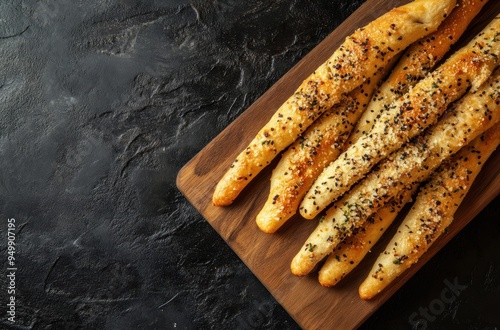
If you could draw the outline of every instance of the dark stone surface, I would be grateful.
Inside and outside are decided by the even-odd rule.
[[[102,0],[98,1],[31,0],[1,0],[0,5],[0,217],[5,234],[8,219],[15,218],[16,324],[18,329],[118,329],[299,328],[213,230],[174,187],[177,171],[193,156],[363,2],[359,1],[175,1]],[[364,324],[363,328],[411,328],[409,317],[420,308],[440,308],[427,322],[430,329],[494,329],[499,326],[500,247],[498,197],[486,210]],[[446,287],[445,281],[468,285],[456,299],[442,306],[435,302]],[[6,312],[8,277],[1,276],[1,328],[11,327]],[[7,235],[2,233],[0,241],[7,269]]]

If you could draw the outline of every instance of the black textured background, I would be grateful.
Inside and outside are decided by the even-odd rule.
[[[16,329],[261,329],[299,328],[222,240],[174,187],[178,170],[364,1],[331,0],[327,1],[286,0],[257,1],[17,0],[0,0],[0,198],[2,273],[7,267],[6,241],[7,219],[16,218],[16,313]],[[457,329],[497,329],[500,325],[500,226],[499,197],[362,326],[367,329],[409,329],[411,314],[433,306],[435,313],[414,328]],[[457,297],[436,312],[446,281],[468,286]],[[1,276],[1,328],[11,328],[5,309],[7,301],[7,276]]]

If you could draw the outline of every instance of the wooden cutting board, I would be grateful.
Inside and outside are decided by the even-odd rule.
[[[256,227],[255,218],[266,200],[269,189],[269,181],[274,162],[249,184],[233,204],[228,207],[212,207],[211,197],[216,184],[236,156],[250,141],[276,110],[311,72],[324,62],[353,30],[364,25],[393,8],[408,2],[404,0],[367,0],[361,7],[295,66],[230,125],[183,167],[177,177],[178,188],[192,204],[205,218],[302,328],[309,329],[345,329],[356,328],[363,322],[492,200],[500,193],[500,153],[498,149],[486,164],[457,213],[448,233],[437,241],[419,263],[405,273],[372,301],[361,301],[358,295],[358,288],[370,269],[375,259],[390,239],[390,230],[356,269],[334,288],[324,288],[317,282],[317,272],[301,278],[292,275],[289,269],[290,262],[316,225],[315,221],[307,221],[296,215],[275,234],[264,234]],[[491,0],[471,25],[462,40],[461,45],[483,28],[500,10],[500,1]]]

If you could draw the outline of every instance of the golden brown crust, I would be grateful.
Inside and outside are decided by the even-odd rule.
[[[439,1],[429,0],[419,0],[397,8],[383,15],[363,28],[357,30],[334,52],[332,56],[301,84],[294,94],[279,108],[269,121],[258,133],[246,149],[241,152],[216,187],[213,197],[214,205],[229,205],[250,181],[284,149],[296,140],[320,115],[342,99],[342,95],[351,91],[360,85],[380,68],[384,66],[400,51],[423,36],[436,30],[445,15],[449,14],[457,2],[453,0]]]
[[[461,148],[500,120],[500,68],[476,91],[470,92],[453,106],[436,125],[430,128],[422,135],[417,137],[379,164],[378,168],[370,173],[367,177],[354,187],[328,210],[325,217],[306,241],[302,248],[292,261],[292,273],[299,275],[304,275],[310,272],[319,261],[332,251],[342,240],[351,235],[354,229],[359,227],[373,214],[392,198],[416,183],[426,180],[437,167]]]
[[[340,196],[365,175],[377,163],[399,148],[411,138],[419,134],[427,127],[435,123],[439,117],[452,102],[460,98],[470,87],[473,91],[486,80],[499,62],[500,50],[500,39],[497,34],[500,29],[500,21],[497,17],[466,46],[459,50],[433,72],[419,82],[406,94],[391,105],[380,117],[368,134],[362,136],[323,171],[306,195],[300,207],[300,214],[306,218],[313,218]]]
[[[412,44],[407,50],[388,78],[374,94],[369,104],[368,109],[361,117],[353,131],[347,143],[350,145],[356,141],[361,135],[365,134],[370,130],[382,111],[394,101],[405,94],[409,89],[426,76],[445,55],[464,32],[469,24],[487,2],[487,0],[482,1],[476,0],[459,0],[458,5],[442,23],[436,31]]]
[[[392,65],[390,63],[387,68],[378,72],[344,98],[342,102],[327,111],[310,126],[299,139],[298,139],[284,152],[280,161],[272,173],[269,196],[263,208],[257,216],[256,221],[260,229],[267,233],[273,233],[295,214],[301,201],[305,194],[324,167],[336,158],[342,150],[345,142],[356,122],[365,109],[375,89]]]
[[[496,124],[484,134],[473,141],[458,152],[449,163],[444,164],[436,172],[433,177],[418,194],[415,204],[399,227],[396,234],[376,261],[369,275],[361,285],[359,289],[359,294],[361,298],[366,300],[371,299],[385,288],[407,269],[417,262],[421,257],[453,221],[454,214],[464,198],[484,163],[497,147],[500,142],[500,124]]]
[[[391,224],[397,216],[402,207],[409,202],[418,185],[414,184],[410,189],[406,189],[399,195],[391,200],[380,209],[361,226],[354,231],[352,235],[338,245],[329,256],[320,270],[318,279],[321,285],[328,287],[334,286],[359,264]]]

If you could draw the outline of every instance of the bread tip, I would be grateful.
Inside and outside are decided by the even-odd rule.
[[[292,261],[290,268],[293,275],[301,277],[306,275],[309,273],[306,271],[304,271],[304,267],[301,264],[301,260],[297,260],[300,259],[297,255]]]
[[[212,202],[213,206],[227,206],[231,205],[233,201],[231,200],[226,199],[219,197],[221,196],[216,196],[215,193],[212,199]]]
[[[271,223],[273,222],[268,220],[270,219],[264,219],[259,213],[256,218],[256,223],[259,229],[263,232],[267,234],[272,234],[276,232],[279,227],[280,226],[275,226]]]
[[[360,298],[361,299],[365,301],[371,300],[375,295],[372,291],[368,289],[370,288],[366,288],[366,279],[360,286],[358,290],[358,294]]]

